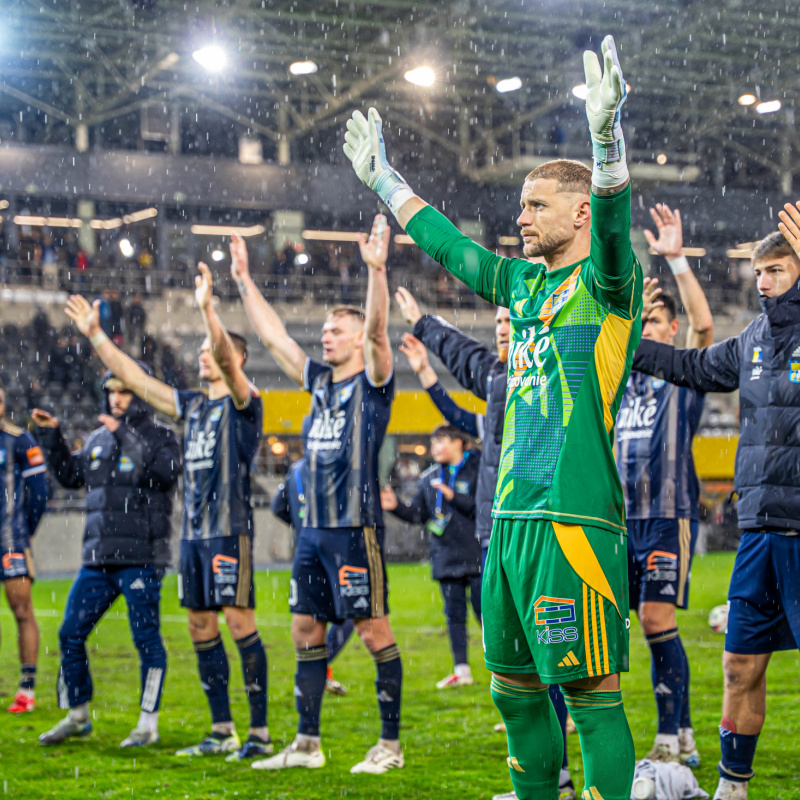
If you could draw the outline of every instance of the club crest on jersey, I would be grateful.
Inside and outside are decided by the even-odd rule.
[[[91,451],[91,459],[98,459],[102,454],[103,450],[102,446],[95,446]]]
[[[800,383],[800,362],[791,362],[790,367],[789,380],[794,383]]]
[[[754,347],[752,358],[752,363],[757,364],[761,364],[763,361],[763,353],[762,348],[757,346],[758,347]]]
[[[221,419],[223,411],[222,405],[219,405],[210,412],[209,418],[210,422],[217,422]]]
[[[547,327],[560,309],[565,305],[574,292],[577,286],[581,268],[578,266],[565,281],[560,284],[545,301],[539,314],[539,318]]]
[[[0,450],[0,466],[4,465],[6,462],[6,452],[4,449]]]
[[[651,388],[656,391],[663,387],[666,383],[666,381],[661,379],[652,378],[650,382]]]
[[[120,472],[126,473],[130,472],[134,470],[135,466],[134,462],[126,455],[121,455],[118,464],[118,468]]]
[[[352,382],[338,391],[338,400],[340,404],[344,404],[352,397],[356,383]]]
[[[576,621],[575,606],[575,601],[570,598],[556,598],[548,596],[541,596],[534,602],[535,622],[536,625],[541,625],[562,624]]]

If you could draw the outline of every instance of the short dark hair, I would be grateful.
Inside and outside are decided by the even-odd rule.
[[[677,302],[675,298],[670,292],[662,291],[656,299],[661,301],[665,310],[666,310],[672,320],[677,318]]]
[[[246,339],[242,336],[240,334],[228,331],[228,334],[234,347],[243,358],[243,364],[246,363],[249,355]]]
[[[751,263],[754,264],[758,261],[762,261],[766,259],[789,257],[800,264],[800,260],[794,250],[785,237],[781,232],[777,231],[770,234],[758,242],[754,248],[751,257]]]
[[[526,177],[526,182],[541,179],[545,180],[549,179],[558,181],[558,191],[575,193],[590,194],[591,190],[592,173],[590,169],[581,162],[569,159],[557,159],[540,165],[532,170]]]
[[[326,318],[349,316],[356,318],[363,324],[365,320],[365,312],[360,308],[356,306],[343,304],[335,306],[328,311],[326,315]]]
[[[461,441],[465,450],[469,446],[470,439],[462,430],[451,424],[443,423],[434,428],[431,434],[431,440],[443,438],[448,438]]]

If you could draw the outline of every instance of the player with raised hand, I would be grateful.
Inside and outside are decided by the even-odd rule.
[[[719,726],[721,755],[715,800],[746,800],[757,744],[766,716],[766,671],[773,652],[797,649],[800,638],[800,584],[796,578],[800,567],[800,547],[796,533],[800,525],[800,482],[797,471],[797,432],[800,422],[800,206],[786,205],[780,216],[779,230],[758,241],[751,256],[763,312],[738,335],[706,348],[678,350],[661,341],[643,341],[635,357],[634,368],[681,386],[705,392],[739,390],[740,436],[736,454],[734,488],[738,495],[737,516],[742,534],[731,577],[728,599],[729,611],[722,664],[725,680],[721,722]]]
[[[658,714],[658,727],[654,745],[647,757],[651,760],[683,762],[693,767],[700,763],[691,722],[689,691],[689,663],[677,629],[676,608],[687,609],[692,556],[697,538],[699,519],[699,487],[690,448],[702,414],[704,393],[687,388],[681,388],[638,372],[631,372],[616,424],[617,462],[625,494],[628,532],[630,606],[636,610],[651,653],[653,686]],[[681,214],[660,203],[650,211],[659,235],[644,231],[649,246],[666,259],[677,285],[680,298],[690,321],[686,339],[689,347],[706,347],[713,343],[713,321],[706,297],[683,252],[683,240]],[[659,288],[657,280],[645,279],[645,300],[642,311],[643,339],[673,344],[679,330],[676,299]]]
[[[297,656],[295,691],[299,721],[296,739],[278,755],[252,764],[257,769],[318,768],[326,763],[320,740],[319,718],[327,671],[326,624],[332,621],[354,618],[356,631],[373,657],[377,668],[376,692],[382,724],[380,740],[350,772],[379,774],[405,765],[399,739],[402,668],[399,650],[389,624],[378,472],[378,455],[388,423],[394,392],[392,349],[388,334],[389,297],[386,264],[390,236],[384,216],[377,215],[368,241],[362,234],[358,243],[369,273],[365,309],[342,305],[329,310],[322,330],[323,364],[312,361],[288,335],[284,324],[259,291],[249,273],[247,250],[243,238],[234,235],[231,245],[231,270],[252,326],[287,376],[312,394],[311,425],[305,440],[306,467],[303,477],[306,501],[303,526],[299,534],[292,572],[290,599],[293,639]]]
[[[228,753],[231,760],[264,756],[273,752],[267,727],[267,657],[255,624],[252,561],[253,520],[250,499],[250,470],[262,430],[262,404],[259,394],[244,373],[247,351],[245,339],[224,329],[212,305],[212,274],[202,263],[196,282],[196,300],[202,313],[207,335],[199,350],[199,378],[208,383],[208,391],[178,391],[150,376],[100,330],[97,303],[92,307],[81,295],[70,296],[66,312],[82,333],[88,337],[104,364],[136,394],[158,411],[184,422],[184,500],[178,588],[181,603],[188,611],[190,633],[197,656],[200,679],[211,709],[212,731],[199,744],[177,751],[181,757]],[[251,716],[248,740],[242,745],[232,721],[228,691],[229,665],[219,631],[218,615],[221,610],[239,650]]]
[[[376,191],[419,246],[489,302],[509,308],[511,324],[507,402],[492,532],[483,585],[486,666],[493,671],[492,696],[507,726],[510,775],[519,799],[558,797],[563,741],[546,685],[560,683],[580,737],[584,762],[585,798],[629,800],[634,766],[633,742],[622,703],[618,673],[628,669],[628,593],[624,501],[613,453],[613,427],[641,329],[641,269],[630,246],[630,188],[619,115],[626,92],[612,37],[602,43],[604,70],[592,52],[583,56],[588,90],[586,106],[593,146],[594,170],[564,159],[546,163],[531,172],[523,185],[519,220],[526,258],[545,262],[502,258],[476,245],[419,197],[387,162],[378,112],[371,108],[367,119],[358,111],[348,123],[345,150],[361,180]]]

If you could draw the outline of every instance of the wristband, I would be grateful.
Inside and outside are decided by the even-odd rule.
[[[690,265],[686,256],[681,255],[673,259],[666,259],[669,267],[673,275],[678,275],[688,271],[690,271]]]
[[[105,341],[109,341],[109,337],[102,331],[101,331],[90,337],[90,342],[92,346],[96,348]]]
[[[624,140],[620,132],[620,137],[611,142],[602,142],[592,138],[593,157],[596,163],[611,164],[625,159],[626,152]]]

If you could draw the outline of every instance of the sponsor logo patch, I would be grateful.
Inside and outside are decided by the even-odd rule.
[[[790,369],[789,380],[794,383],[800,383],[800,362],[790,362]]]
[[[212,568],[215,583],[226,584],[236,583],[238,579],[238,559],[221,554],[216,554],[212,560]]]
[[[135,465],[133,461],[126,455],[121,455],[118,463],[118,467],[119,471],[125,473],[133,471],[135,469]]]
[[[30,466],[41,466],[45,461],[41,448],[39,446],[35,446],[26,450],[27,459]]]
[[[763,352],[761,347],[754,347],[752,358],[752,363],[757,364],[761,364],[763,361]]]
[[[647,581],[673,581],[677,579],[678,559],[676,554],[664,551],[653,550],[648,556],[646,564],[647,576]]]
[[[340,594],[346,597],[353,597],[369,595],[368,574],[368,570],[365,568],[343,565],[339,570],[338,574]]]
[[[575,601],[570,598],[557,598],[546,596],[541,596],[534,602],[535,620],[536,625],[562,624],[576,621],[575,606]]]
[[[10,578],[28,575],[27,564],[24,553],[7,552],[3,554],[2,562],[4,577]]]
[[[561,644],[565,642],[574,642],[579,640],[578,631],[577,627],[553,628],[548,627],[541,631],[537,631],[537,643],[546,645],[557,644]]]

